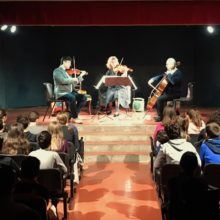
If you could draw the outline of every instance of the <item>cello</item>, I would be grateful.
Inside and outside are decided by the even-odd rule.
[[[148,96],[148,100],[146,108],[147,110],[151,110],[155,105],[157,101],[158,97],[160,97],[163,93],[167,87],[167,86],[169,83],[168,78],[167,80],[167,75],[166,72],[160,81],[155,87],[151,85],[153,88],[153,90],[151,92],[149,98]],[[175,66],[174,69],[181,64],[180,63],[179,61],[178,61]]]

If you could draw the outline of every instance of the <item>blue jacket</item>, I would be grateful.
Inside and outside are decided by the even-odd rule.
[[[203,142],[200,149],[200,155],[203,166],[204,165],[211,163],[216,163],[220,164],[220,138],[212,138],[214,139],[209,139]]]
[[[169,83],[166,88],[164,92],[164,93],[169,94],[175,94],[180,96],[181,94],[181,87],[182,75],[181,71],[177,69],[173,74],[169,74],[167,75],[167,79],[169,82]],[[164,76],[164,74],[160,74],[160,75],[153,77],[152,79],[158,83]]]

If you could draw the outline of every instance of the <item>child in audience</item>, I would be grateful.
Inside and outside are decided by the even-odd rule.
[[[15,155],[18,154],[28,154],[29,152],[29,148],[30,148],[28,140],[26,139],[23,130],[23,126],[20,124],[17,123],[13,124],[8,132],[7,136],[3,142],[2,153],[5,154]]]
[[[217,123],[213,122],[209,123],[208,123],[206,127],[206,140],[201,144],[200,151],[200,155],[202,162],[203,165],[206,165],[210,163],[220,163],[220,127]]]

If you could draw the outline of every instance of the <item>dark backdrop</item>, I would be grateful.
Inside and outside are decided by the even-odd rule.
[[[183,95],[185,95],[187,82],[191,81],[195,83],[195,95],[194,104],[201,106],[219,106],[220,102],[220,97],[212,94],[218,94],[220,77],[218,71],[220,47],[220,38],[218,33],[212,35],[207,35],[204,27],[198,26],[192,26],[134,27],[90,27],[86,26],[78,27],[18,27],[18,31],[13,35],[7,32],[0,32],[0,50],[1,69],[0,72],[0,106],[8,108],[31,106],[37,106],[46,104],[44,97],[44,89],[42,83],[47,81],[52,82],[52,75],[53,69],[57,67],[61,56],[66,55],[75,56],[76,60],[76,68],[82,69],[88,71],[89,75],[84,78],[83,86],[94,98],[93,104],[96,103],[97,92],[93,87],[100,79],[106,71],[105,63],[109,56],[115,55],[120,59],[124,57],[123,63],[134,69],[132,76],[138,87],[135,96],[147,98],[150,92],[150,88],[146,85],[149,78],[165,70],[165,62],[168,57],[174,57],[182,63],[180,68],[184,75],[183,84]]]

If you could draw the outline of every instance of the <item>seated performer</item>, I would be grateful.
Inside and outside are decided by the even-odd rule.
[[[164,91],[162,95],[157,98],[157,103],[156,105],[158,117],[155,117],[155,121],[157,121],[157,122],[162,120],[162,118],[164,106],[165,105],[167,101],[172,101],[172,100],[180,97],[181,93],[181,86],[182,74],[180,70],[178,69],[177,68],[177,64],[174,58],[168,58],[166,62],[166,66],[167,70],[166,72],[150,79],[148,82],[149,85],[152,86],[152,83],[155,82],[160,82],[160,81],[165,75],[167,76],[168,84]]]
[[[53,71],[54,86],[54,90],[56,98],[66,101],[68,105],[70,108],[70,114],[73,119],[73,121],[71,122],[78,123],[82,123],[82,121],[78,119],[78,113],[79,115],[81,109],[86,103],[86,96],[82,94],[76,93],[78,92],[74,90],[74,86],[81,82],[83,80],[82,76],[78,76],[77,78],[73,78],[69,76],[66,70],[70,69],[72,60],[71,57],[62,57],[61,60],[61,65]]]
[[[105,104],[105,106],[106,108],[110,101],[115,101],[115,106],[116,108],[114,116],[115,117],[119,116],[119,107],[120,105],[125,108],[129,108],[129,105],[131,101],[131,87],[129,86],[109,86],[107,90]],[[106,73],[107,76],[117,76],[118,71],[119,72],[122,74],[118,75],[119,76],[125,77],[129,75],[127,73],[129,69],[125,66],[125,68],[117,68],[120,67],[117,57],[113,56],[112,56],[108,58],[106,66],[107,66],[108,70]]]

